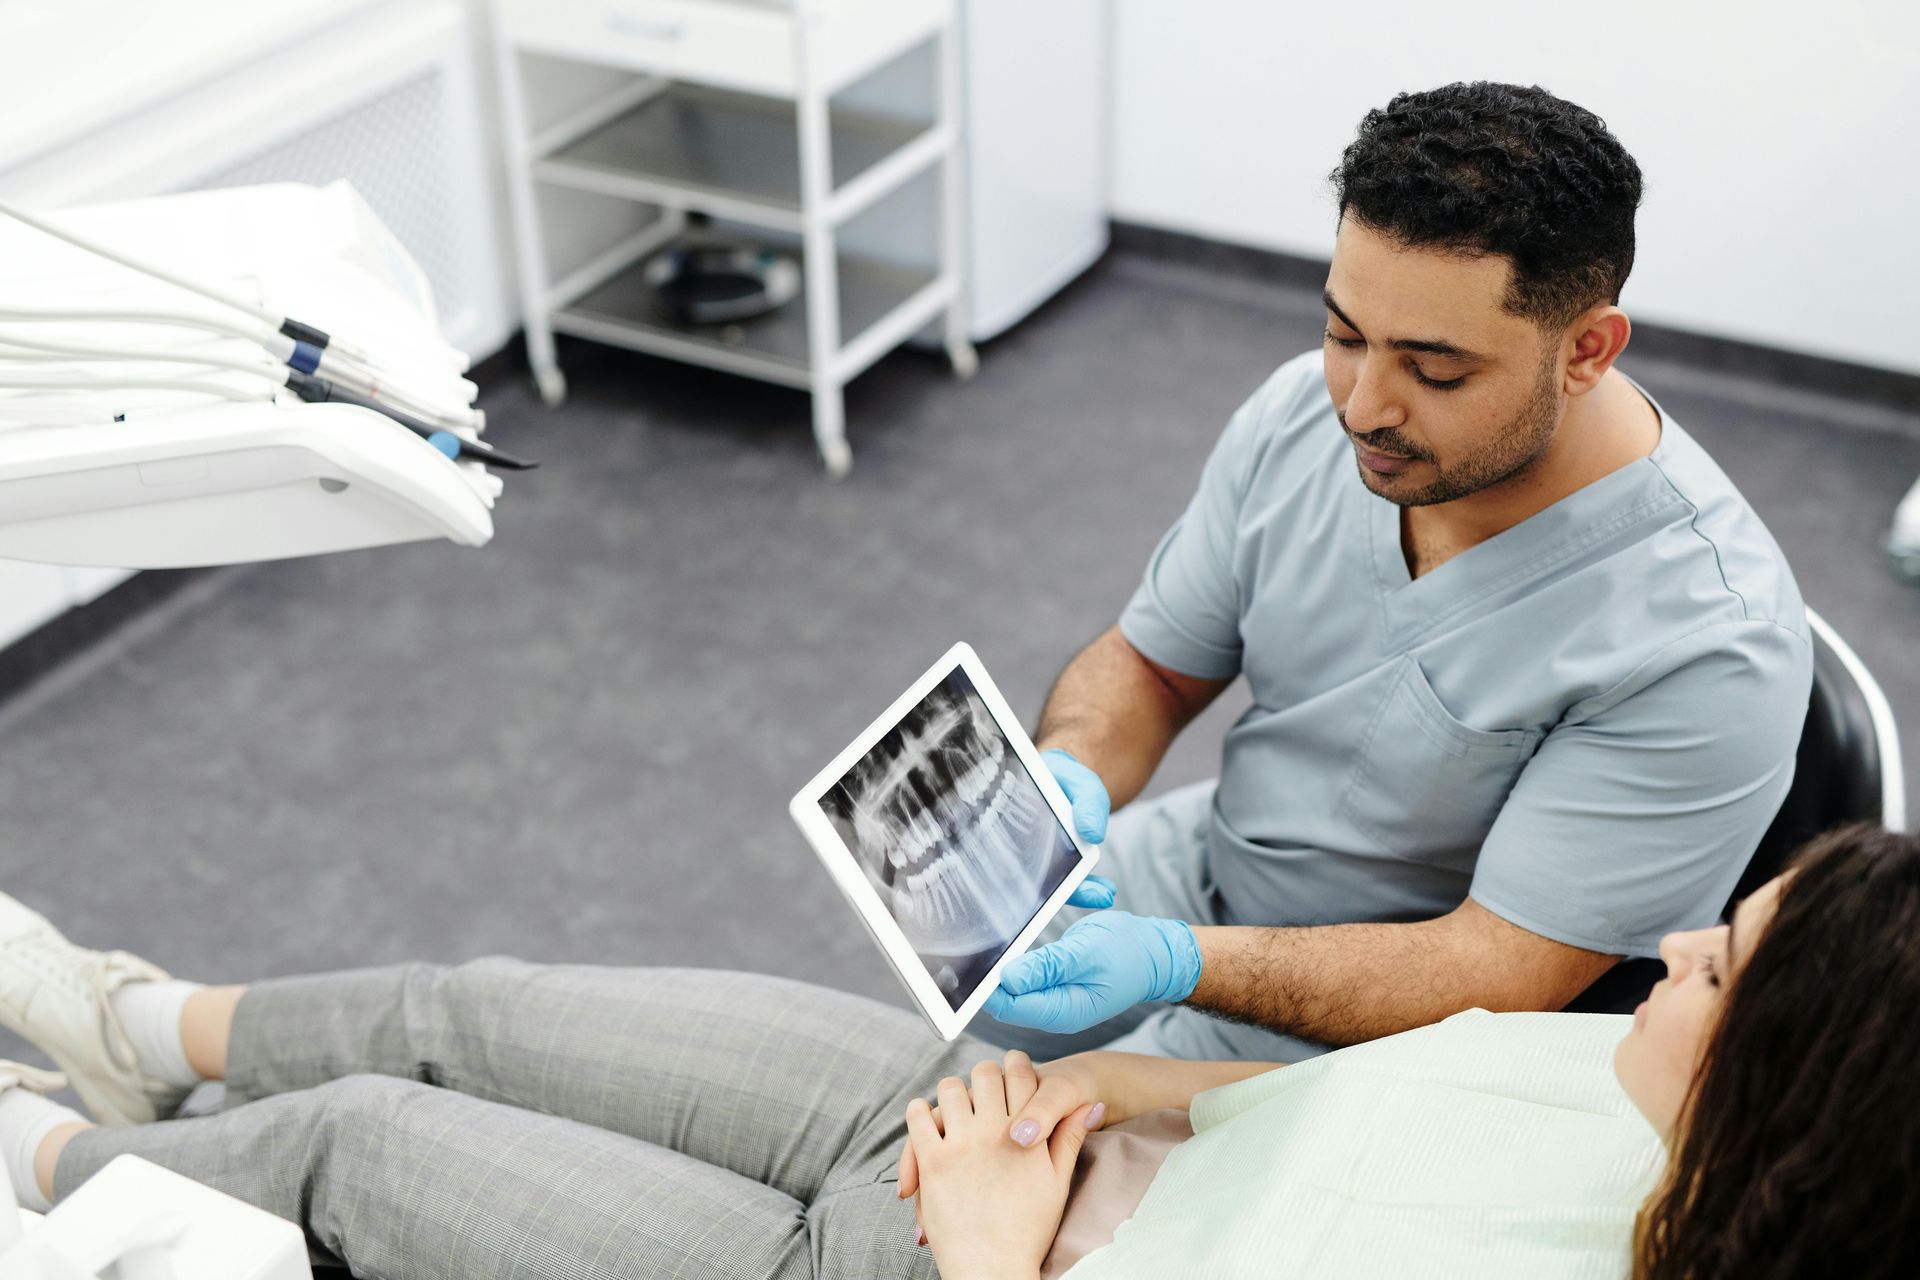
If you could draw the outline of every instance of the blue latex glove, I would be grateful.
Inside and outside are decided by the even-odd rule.
[[[1064,749],[1052,748],[1041,753],[1041,758],[1060,785],[1072,807],[1075,829],[1082,839],[1091,844],[1098,844],[1104,839],[1110,810],[1109,796],[1099,776]],[[1112,906],[1116,897],[1116,886],[1111,879],[1095,874],[1087,877],[1068,899],[1068,905],[1098,909]]]
[[[1114,881],[1107,877],[1090,873],[1068,898],[1067,905],[1095,909],[1104,909],[1112,906],[1117,897],[1117,887]]]
[[[1191,928],[1183,921],[1135,916],[1123,911],[1101,911],[1076,922],[1060,939],[1023,955],[1008,965],[997,988],[986,1001],[985,1011],[1001,1022],[1058,1033],[1074,1032],[1097,1024],[1143,1001],[1177,1002],[1189,996],[1197,985],[1203,961]]]

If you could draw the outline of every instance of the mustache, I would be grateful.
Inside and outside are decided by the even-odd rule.
[[[1397,428],[1380,428],[1364,435],[1354,432],[1348,427],[1344,414],[1338,414],[1340,423],[1351,439],[1370,451],[1398,457],[1433,462],[1431,454],[1405,437]]]

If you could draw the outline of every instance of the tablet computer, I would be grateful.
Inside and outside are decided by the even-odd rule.
[[[1069,802],[968,644],[956,644],[792,799],[789,811],[935,1031],[945,1040],[958,1036],[997,985],[1002,968],[1025,950],[1095,865],[1098,854],[1074,830]]]

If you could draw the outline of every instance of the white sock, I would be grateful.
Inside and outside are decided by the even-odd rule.
[[[182,1015],[187,998],[204,985],[180,980],[161,981],[136,981],[124,983],[108,997],[132,1044],[142,1073],[163,1083],[180,1088],[192,1088],[204,1078],[190,1066],[181,1036]]]
[[[21,1207],[44,1213],[51,1208],[49,1200],[41,1191],[34,1170],[35,1157],[49,1133],[62,1125],[87,1123],[86,1118],[73,1110],[20,1086],[0,1090],[0,1155]]]

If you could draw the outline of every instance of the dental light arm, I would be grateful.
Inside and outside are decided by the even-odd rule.
[[[523,469],[535,465],[487,445],[464,355],[440,339],[425,276],[348,185],[319,189],[289,185],[196,193],[41,216],[0,203],[0,557],[110,567],[176,567],[273,559],[432,538],[478,547],[492,536],[491,508],[503,485],[488,468]]]

